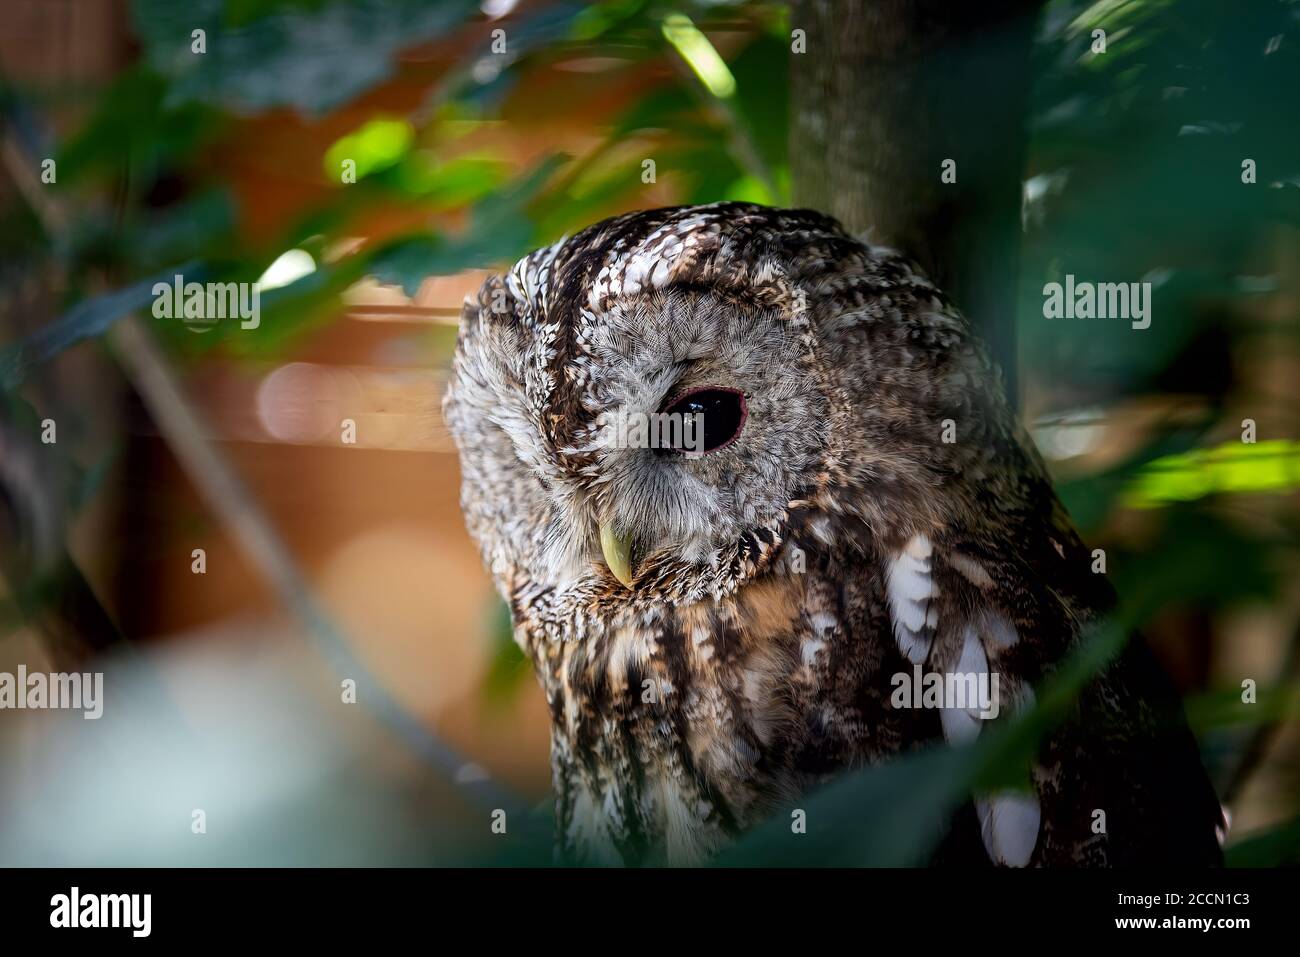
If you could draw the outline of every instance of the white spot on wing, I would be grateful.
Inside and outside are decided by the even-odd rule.
[[[1006,650],[1014,646],[1020,639],[1016,628],[1002,616],[997,614],[990,614],[986,617],[984,631],[995,655],[1000,651]]]
[[[938,611],[930,606],[937,593],[931,577],[931,560],[932,547],[926,535],[914,536],[889,565],[887,573],[887,592],[894,623],[895,635],[902,653],[915,664],[923,663],[931,650]]]
[[[972,740],[979,735],[983,704],[978,700],[981,689],[993,689],[988,677],[988,660],[978,635],[969,625],[965,628],[961,653],[953,673],[966,689],[967,697],[964,707],[946,707],[941,710],[940,717],[945,737],[950,743],[959,744]],[[974,681],[968,679],[969,674],[975,676]]]
[[[801,646],[802,663],[807,667],[811,667],[815,662],[817,654],[825,648],[825,640],[809,638],[804,640]]]
[[[981,833],[986,850],[995,863],[1011,867],[1023,867],[1028,864],[1037,841],[1041,815],[1040,805],[1036,795],[1017,792],[1005,792],[975,802],[981,826]]]
[[[914,537],[910,540],[905,548],[906,553],[919,561],[925,561],[931,557],[932,551],[932,546],[927,537],[923,535],[919,535]]]

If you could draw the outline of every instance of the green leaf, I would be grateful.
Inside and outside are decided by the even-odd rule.
[[[1197,733],[1228,727],[1253,726],[1278,722],[1300,716],[1300,689],[1283,687],[1257,689],[1255,703],[1243,703],[1241,688],[1196,696],[1183,703],[1189,726]]]
[[[1175,454],[1192,448],[1203,433],[1202,429],[1184,429],[1160,436],[1117,465],[1089,476],[1057,482],[1057,492],[1080,531],[1086,532],[1099,526],[1145,465],[1163,456]]]
[[[1233,441],[1208,449],[1199,449],[1155,459],[1144,466],[1126,492],[1125,504],[1131,507],[1153,508],[1177,501],[1188,501],[1214,494],[1291,491],[1300,486],[1300,442],[1278,439],[1249,444]]]
[[[425,278],[431,275],[447,275],[471,268],[490,267],[523,255],[537,245],[536,230],[526,208],[538,195],[543,185],[566,159],[561,156],[552,156],[508,187],[486,198],[471,209],[469,226],[461,234],[450,237],[432,234],[413,236],[389,243],[376,252],[370,260],[369,271],[380,282],[402,285],[407,295],[414,295]]]
[[[200,104],[167,104],[168,86],[163,78],[145,66],[135,66],[118,77],[99,98],[88,120],[59,150],[57,159],[60,186],[65,188],[94,176],[113,178],[126,171],[135,185],[149,185],[161,172],[216,138],[225,127],[218,112]]]

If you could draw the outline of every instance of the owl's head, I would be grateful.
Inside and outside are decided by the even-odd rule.
[[[849,508],[842,489],[877,490],[876,521],[890,521],[932,481],[930,460],[909,432],[940,428],[936,414],[963,391],[943,388],[952,357],[965,354],[966,326],[941,296],[900,257],[856,241],[821,214],[728,203],[640,212],[605,222],[522,259],[508,275],[490,278],[465,309],[445,415],[461,450],[465,517],[503,591],[576,591],[608,598],[689,600],[727,590],[760,571],[780,549],[792,511]]]

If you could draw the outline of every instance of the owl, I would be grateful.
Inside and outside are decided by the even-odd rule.
[[[462,510],[543,687],[549,710],[558,854],[581,863],[696,864],[708,861],[751,827],[840,775],[925,747],[966,743],[1035,703],[1035,691],[1113,605],[1114,597],[1055,495],[1045,466],[1003,398],[998,373],[969,325],[944,294],[898,253],[854,239],[821,213],[731,203],[636,212],[599,223],[521,260],[466,301],[444,413],[462,459]],[[1069,719],[1041,744],[1024,788],[978,795],[954,817],[933,862],[1007,867],[1219,863],[1220,809],[1173,695],[1139,640],[1133,642],[1080,696]],[[928,698],[899,690],[912,681],[938,691]]]

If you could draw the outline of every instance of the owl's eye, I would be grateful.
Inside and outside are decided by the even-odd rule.
[[[747,416],[747,409],[744,394],[737,390],[707,387],[694,390],[676,398],[662,410],[664,414],[680,415],[683,426],[681,430],[682,443],[674,446],[672,451],[700,454],[716,450],[728,445],[736,439],[743,429]]]

